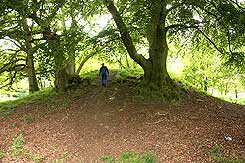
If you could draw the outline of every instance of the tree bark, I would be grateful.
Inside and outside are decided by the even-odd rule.
[[[58,92],[63,92],[65,91],[67,87],[68,81],[67,64],[66,66],[65,60],[66,60],[63,52],[63,48],[61,45],[59,36],[54,32],[51,32],[50,28],[47,28],[45,31],[45,35],[49,36],[53,36],[51,37],[47,37],[47,39],[49,47],[52,51],[54,57],[55,65],[55,79],[54,83],[55,87]]]
[[[68,75],[66,71],[66,68],[58,68],[60,69],[56,69],[55,76],[55,82],[54,80],[55,87],[58,92],[62,92],[66,91],[68,82]]]
[[[84,65],[91,57],[95,55],[97,51],[92,53],[91,54],[86,56],[82,61],[79,66],[78,69],[77,69],[75,74],[78,75],[79,75]]]
[[[167,15],[167,11],[163,10],[166,8],[165,3],[160,0],[153,0],[150,2],[152,7],[151,8],[151,22],[149,22],[149,30],[147,33],[147,37],[149,44],[149,59],[144,58],[142,55],[138,54],[133,43],[126,26],[121,17],[118,11],[114,5],[112,1],[108,0],[107,3],[107,7],[109,11],[112,15],[115,22],[120,32],[122,40],[131,58],[136,62],[143,68],[144,72],[144,79],[143,79],[141,92],[144,94],[147,94],[160,96],[167,100],[179,99],[180,90],[170,77],[167,71],[166,62],[167,62],[168,48],[166,38],[165,19]]]
[[[70,75],[75,75],[75,55],[73,55],[69,56],[69,57],[66,64],[66,72]]]
[[[142,55],[138,54],[136,49],[134,45],[131,37],[124,22],[123,22],[122,18],[119,13],[114,4],[113,1],[109,0],[108,0],[107,5],[107,7],[113,18],[120,32],[122,40],[127,51],[132,59],[136,62],[142,67],[144,67],[146,64],[146,60]]]
[[[69,75],[67,72],[67,71],[66,67],[62,67],[62,65],[61,64],[56,62],[55,77],[55,82],[54,80],[55,87],[58,92],[62,92],[66,91],[68,83]]]
[[[60,43],[60,40],[58,36],[56,36],[54,40],[50,40],[49,43],[49,44],[51,48],[54,53],[55,61],[55,82],[54,80],[55,87],[58,92],[63,92],[67,90],[72,85],[70,84],[74,85],[72,86],[80,84],[81,80],[81,79],[78,74],[77,76],[75,73],[75,55],[70,55],[68,59],[66,59],[63,52],[63,48]]]
[[[204,91],[206,91],[207,93],[208,89],[208,79],[207,76],[204,80],[203,85],[204,85],[204,89],[203,87]]]
[[[235,97],[238,98],[238,90],[235,90]]]
[[[32,36],[30,31],[29,33],[26,40],[27,52],[26,50],[27,56],[27,70],[29,86],[29,93],[32,93],[39,90],[39,89],[36,76],[34,64],[33,58],[34,59],[33,55],[31,51],[32,47],[31,42]]]
[[[149,51],[149,58],[147,61],[147,66],[143,67],[144,71],[144,82],[143,80],[144,89],[142,90],[144,94],[150,94],[160,96],[167,100],[178,99],[179,90],[176,84],[173,82],[168,73],[166,64],[167,62],[168,48],[166,39],[166,35],[163,29],[161,29],[160,25],[154,26],[154,24],[152,28],[150,31],[150,37],[149,44],[150,42]]]

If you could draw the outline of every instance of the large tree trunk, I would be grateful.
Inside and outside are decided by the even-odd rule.
[[[180,91],[176,84],[174,84],[167,71],[166,64],[167,60],[168,48],[166,38],[165,21],[167,14],[166,8],[166,4],[160,0],[154,0],[150,1],[151,5],[151,22],[149,22],[149,30],[147,33],[147,38],[149,42],[149,59],[145,59],[142,55],[138,54],[130,36],[127,28],[120,15],[118,11],[111,0],[107,0],[107,7],[112,15],[115,22],[120,32],[122,40],[131,58],[141,66],[144,70],[144,79],[143,79],[141,92],[144,93],[155,96],[155,95],[160,96],[167,100],[178,99]]]
[[[51,45],[56,45],[56,47],[61,47],[55,50],[54,48],[56,54],[54,55],[55,57],[55,67],[56,65],[55,74],[55,82],[54,82],[56,90],[59,92],[63,92],[67,90],[72,87],[79,85],[81,82],[81,78],[79,77],[80,76],[75,74],[75,55],[71,55],[66,61],[66,57],[65,59],[62,48],[60,45],[60,41],[57,37],[56,40],[52,43],[55,43]]]
[[[152,29],[150,34],[149,43],[150,43],[149,50],[149,56],[150,56],[147,62],[146,66],[143,67],[144,71],[143,89],[142,90],[144,93],[149,94],[160,96],[167,100],[176,99],[178,99],[179,89],[169,76],[166,65],[167,61],[168,48],[166,40],[166,35],[162,29],[161,30],[160,26],[156,26],[156,29]]]
[[[34,59],[33,55],[31,51],[32,47],[31,42],[32,37],[30,32],[27,37],[28,37],[26,41],[27,41],[27,53],[26,51],[27,55],[27,70],[29,86],[29,93],[32,93],[39,90],[39,89],[36,76],[34,64],[33,58]]]
[[[51,30],[48,26],[48,29],[47,27],[43,33],[45,38],[46,37],[48,41],[49,47],[52,51],[54,57],[55,65],[55,79],[54,83],[55,87],[58,92],[63,92],[66,90],[68,81],[67,64],[66,66],[65,59],[66,61],[64,54],[62,45],[61,45],[59,37],[55,32],[51,32]],[[71,73],[73,71],[71,67],[70,69]]]
[[[71,88],[75,88],[82,82],[80,76],[73,73],[72,74],[68,72],[67,71],[67,66],[63,68],[61,68],[56,70],[55,77],[55,86],[57,91],[62,92],[63,92]]]
[[[66,91],[68,83],[68,75],[66,71],[66,68],[59,68],[61,69],[57,69],[55,73],[55,82],[54,82],[56,90],[59,92],[63,92]]]
[[[73,55],[69,56],[69,57],[66,64],[66,72],[70,75],[75,75],[75,55]]]
[[[66,91],[68,84],[69,73],[68,75],[67,71],[67,67],[62,64],[63,60],[64,62],[64,57],[62,56],[63,54],[61,51],[60,56],[57,56],[56,54],[55,63],[55,67],[56,65],[55,72],[55,82],[54,80],[55,87],[58,92],[62,92]],[[59,57],[63,58],[63,59],[57,58],[58,57]]]

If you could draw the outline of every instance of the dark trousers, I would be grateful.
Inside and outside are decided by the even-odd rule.
[[[106,74],[102,74],[102,86],[106,86],[107,82],[107,75]]]

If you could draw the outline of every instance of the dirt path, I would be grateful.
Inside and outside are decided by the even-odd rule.
[[[141,97],[133,96],[134,90],[130,83],[122,84],[112,83],[109,77],[108,87],[104,88],[100,86],[100,81],[98,78],[91,86],[79,89],[73,92],[68,92],[65,96],[50,100],[49,104],[31,105],[18,108],[17,113],[8,117],[0,117],[0,150],[5,151],[5,156],[0,162],[6,163],[19,162],[17,163],[32,162],[30,158],[30,152],[35,156],[39,155],[44,158],[43,162],[53,163],[64,160],[69,163],[75,163],[82,162],[86,163],[99,162],[98,158],[103,155],[110,155],[117,156],[124,151],[135,151],[140,153],[149,152],[156,154],[158,163],[182,163],[193,162],[197,163],[210,162],[210,151],[216,144],[220,145],[224,154],[236,158],[245,159],[245,107],[222,102],[210,97],[199,96],[191,94],[186,102],[175,106],[171,106],[158,102],[144,101]],[[25,141],[23,145],[26,150],[25,154],[21,154],[15,158],[12,156],[13,152],[12,146],[14,137],[20,134],[21,130]],[[24,119],[29,116],[34,120],[31,123],[27,124]],[[232,141],[223,140],[226,135],[232,136]]]

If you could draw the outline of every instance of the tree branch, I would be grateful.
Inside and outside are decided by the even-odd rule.
[[[0,74],[6,71],[11,71],[11,65],[12,65],[18,62],[19,61],[26,61],[23,59],[19,59],[15,60],[9,60],[11,61],[3,65],[0,69]],[[21,66],[25,66],[25,64],[20,64]],[[17,67],[18,66],[16,65],[12,67],[16,67],[15,66]]]
[[[13,76],[10,78],[8,78],[4,81],[8,81],[6,80],[10,79],[9,83],[6,84],[0,87],[0,89],[1,89],[8,86],[12,86],[14,82],[15,77],[16,79],[17,71],[15,71]]]
[[[218,22],[223,26],[226,31],[227,40],[228,44],[228,48],[231,54],[232,52],[233,54],[231,47],[231,37],[229,29],[229,26],[224,22],[219,20],[221,19],[219,18],[217,16],[215,17]],[[238,7],[239,5],[238,3],[237,0],[236,1],[236,2],[232,0],[228,0],[228,1],[237,5]],[[209,1],[212,5],[215,9],[217,7],[214,3],[213,1]],[[219,13],[221,12],[219,11],[218,10],[219,14],[221,14],[223,13]],[[241,8],[239,9],[243,9],[245,8]]]
[[[214,47],[214,48],[222,54],[224,54],[224,52],[216,46],[216,45],[204,32],[197,28],[196,29],[210,42]]]
[[[0,50],[0,53],[2,53],[6,51],[11,51],[17,53],[21,51],[22,50],[10,49],[3,49],[5,50]]]
[[[146,65],[147,60],[141,55],[137,53],[136,49],[134,45],[131,37],[124,22],[123,21],[121,16],[120,15],[120,14],[111,0],[106,0],[107,3],[107,7],[113,18],[120,32],[123,43],[126,48],[127,51],[132,59],[136,62],[142,67],[145,67]]]
[[[118,38],[114,38],[114,39],[109,40],[104,43],[104,44],[100,44],[101,48],[96,49],[96,50],[85,57],[81,62],[75,74],[78,75],[79,75],[80,71],[81,71],[83,66],[87,61],[88,60],[92,57],[97,54],[98,51],[100,51],[106,47],[105,45],[106,44],[113,41],[117,39]],[[88,41],[91,42],[93,41]]]
[[[174,5],[168,9],[167,8],[167,13],[171,12],[173,10],[178,8],[179,7],[183,6],[185,4],[185,0],[181,3],[177,3],[179,4]]]
[[[54,9],[50,16],[49,15],[46,21],[48,21],[48,22],[54,18],[60,8],[64,5],[65,1],[63,0],[56,0],[56,4],[57,4],[54,8]],[[48,24],[50,24],[49,22]]]
[[[196,29],[200,27],[200,26],[197,25],[202,23],[203,22],[195,23],[194,24],[189,26],[184,24],[189,24],[187,23],[188,22],[181,24],[173,24],[166,27],[165,28],[166,33],[169,29],[176,28],[182,28],[186,29],[195,28]]]
[[[187,2],[183,4],[190,5],[196,7],[197,7],[208,14],[213,16],[214,17],[218,20],[219,20],[218,16],[217,15],[213,13],[201,6],[195,3],[191,3]],[[213,4],[211,1],[210,3],[213,5]]]
[[[21,46],[21,44],[20,46],[18,42],[11,38],[9,39],[4,38],[6,39],[3,39],[9,41],[13,43],[19,48],[24,51],[26,50]]]
[[[38,25],[42,26],[43,22],[43,20],[42,19],[38,17],[36,13],[34,13],[26,15],[29,16],[27,17],[33,19]]]
[[[79,66],[75,73],[77,75],[79,75],[81,70],[83,66],[90,58],[96,54],[99,50],[97,50],[93,52],[86,56],[79,65]]]
[[[29,42],[34,43],[35,41],[48,40],[45,38],[40,38],[38,39],[33,39]]]
[[[50,22],[57,13],[57,12],[64,3],[64,0],[56,0],[57,5],[54,7],[53,11],[47,18],[43,19],[39,18],[36,13],[36,12],[29,14],[27,16],[32,19],[40,26],[45,28],[46,26],[47,28],[47,24],[49,27]]]
[[[237,0],[236,1],[232,0],[227,0],[234,4],[238,6],[237,7],[243,10],[245,10],[245,8],[240,5]]]

